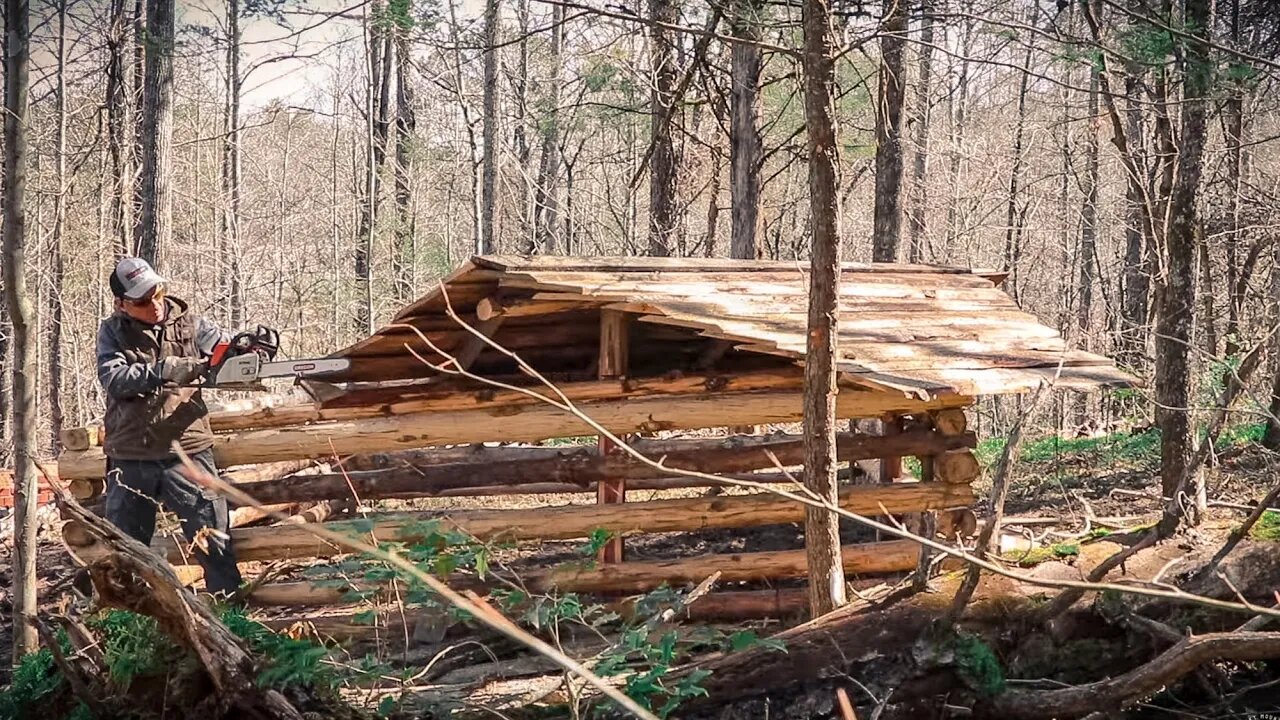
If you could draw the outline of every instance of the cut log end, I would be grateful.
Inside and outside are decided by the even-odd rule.
[[[975,481],[981,475],[982,469],[980,464],[973,452],[967,449],[949,451],[934,457],[933,470],[935,479],[941,482],[952,484],[969,484]]]
[[[930,413],[935,429],[940,433],[948,436],[964,434],[967,430],[967,417],[964,410],[960,408],[947,408]]]

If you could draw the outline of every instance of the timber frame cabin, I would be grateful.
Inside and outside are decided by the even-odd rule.
[[[808,291],[807,271],[797,263],[711,259],[482,256],[466,262],[377,333],[331,355],[352,360],[348,371],[305,384],[315,401],[212,412],[218,466],[253,477],[242,488],[265,503],[347,502],[354,490],[361,499],[594,492],[596,505],[470,510],[463,501],[445,511],[368,515],[359,531],[330,520],[331,530],[367,535],[369,520],[379,541],[411,541],[421,519],[443,520],[479,540],[571,540],[605,529],[614,534],[600,568],[543,572],[527,579],[535,587],[584,592],[630,591],[701,580],[718,571],[722,586],[806,575],[803,549],[620,563],[623,535],[801,522],[803,506],[772,494],[666,498],[624,503],[627,488],[655,490],[714,486],[712,480],[664,476],[652,466],[617,452],[603,436],[594,447],[492,447],[598,434],[575,413],[526,392],[556,397],[540,380],[521,370],[513,354],[556,387],[576,408],[616,435],[792,423],[801,420]],[[844,489],[840,505],[863,515],[924,513],[945,539],[972,531],[972,483],[981,473],[964,412],[977,395],[1024,392],[1045,383],[1078,390],[1135,384],[1106,357],[1067,348],[1059,333],[1020,309],[999,287],[1004,275],[955,267],[845,264],[840,287],[838,415],[882,420],[883,434],[840,433],[837,460],[880,459],[880,482]],[[776,434],[723,438],[632,439],[633,449],[669,468],[743,476],[761,482],[790,482],[793,476],[776,470],[803,464],[803,437]],[[294,524],[232,530],[240,561],[332,556],[339,550]],[[65,431],[59,472],[80,500],[102,493],[101,429]],[[856,575],[929,569],[927,553],[908,540],[844,546],[845,571]],[[285,604],[340,603],[342,594],[303,582],[258,588],[254,599]],[[733,599],[719,590],[702,603],[709,608],[776,615],[784,610],[778,597]],[[98,551],[88,535],[69,522],[63,538],[84,561]],[[154,547],[177,565],[187,561],[179,543],[161,537]],[[297,472],[310,460],[342,463],[342,472]],[[919,457],[921,478],[904,477],[901,457]]]

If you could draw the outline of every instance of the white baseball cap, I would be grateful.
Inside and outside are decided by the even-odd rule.
[[[113,291],[127,299],[136,300],[142,299],[158,285],[167,282],[165,278],[159,275],[145,259],[134,257],[127,257],[120,260],[116,267],[112,279]]]

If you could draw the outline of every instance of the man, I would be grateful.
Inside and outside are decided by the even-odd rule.
[[[104,449],[108,459],[106,518],[131,537],[149,545],[155,530],[157,502],[179,517],[184,535],[190,542],[205,530],[193,553],[204,569],[206,589],[213,594],[230,594],[239,588],[241,578],[228,534],[227,501],[186,478],[184,465],[173,449],[175,440],[197,468],[211,475],[218,473],[211,450],[213,438],[198,383],[208,370],[208,358],[223,336],[218,327],[203,318],[194,317],[184,301],[166,294],[166,282],[144,259],[123,258],[109,278],[116,311],[101,322],[97,337],[98,376],[106,396]]]

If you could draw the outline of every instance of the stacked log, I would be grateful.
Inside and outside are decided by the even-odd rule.
[[[308,426],[292,426],[215,434],[214,456],[221,467],[279,461],[306,459],[488,441],[495,437],[495,424],[501,424],[504,441],[530,442],[595,433],[595,429],[574,412],[516,393],[527,400],[513,405],[513,398],[498,399],[498,393],[489,393],[493,399],[472,402],[469,407],[458,408],[456,396],[439,410],[429,409],[433,400],[414,403],[415,412],[396,416],[390,408],[377,408],[378,417],[347,419]],[[694,394],[650,395],[616,391],[622,381],[605,381],[614,388],[615,398],[578,403],[578,410],[614,433],[793,422],[801,418],[801,395],[792,388],[783,390],[724,391],[722,387],[706,388]],[[890,413],[916,413],[968,404],[970,397],[946,396],[927,401],[886,393],[845,390],[837,396],[837,412],[843,417],[877,417]],[[64,478],[102,478],[106,458],[100,448],[64,452],[60,460],[60,472]]]
[[[442,515],[435,513],[406,513],[327,523],[327,530],[356,537],[371,537],[383,542],[412,542],[441,528],[454,529],[481,540],[562,540],[588,537],[599,529],[619,535],[744,527],[801,522],[805,505],[766,492],[761,494],[646,501],[619,505],[584,505],[512,510],[465,510]],[[858,514],[877,515],[963,507],[975,500],[970,486],[962,484],[932,483],[901,483],[888,486],[870,485],[851,487],[841,494],[840,506]],[[345,551],[301,528],[289,526],[236,529],[231,534],[240,561],[334,556]],[[64,540],[82,556],[93,556],[92,537],[82,533],[74,522],[63,527]],[[160,539],[154,547],[172,562],[183,563],[183,548],[169,539]]]

